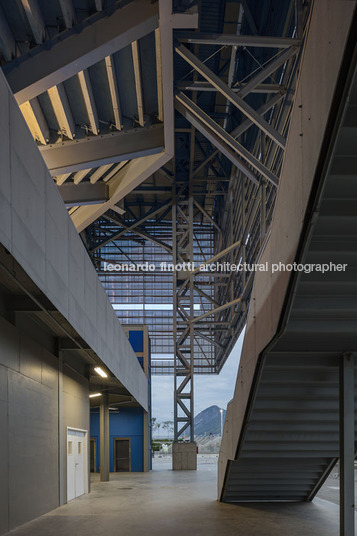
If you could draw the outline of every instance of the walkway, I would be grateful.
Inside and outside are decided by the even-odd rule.
[[[338,532],[338,507],[331,502],[318,498],[311,504],[264,504],[239,506],[228,504],[221,504],[216,501],[216,466],[214,458],[204,457],[201,461],[198,472],[172,472],[165,460],[155,460],[155,466],[159,469],[148,474],[138,473],[112,474],[110,483],[100,483],[96,477],[92,485],[92,492],[7,534],[13,536],[177,536],[274,536],[285,534],[292,536],[336,536]]]

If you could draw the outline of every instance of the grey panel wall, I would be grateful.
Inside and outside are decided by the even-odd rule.
[[[58,459],[57,426],[58,418],[57,391],[33,379],[9,370],[8,375],[8,409],[9,416],[8,425],[9,447],[9,524],[10,528],[17,526],[56,507],[58,503]]]
[[[0,364],[0,431],[1,429],[0,438],[0,472],[1,476],[0,481],[0,534],[8,530],[8,478],[9,474],[8,467],[8,436],[7,438],[8,420],[7,416],[8,410],[7,376],[8,369]]]
[[[21,330],[0,317],[0,503],[0,534],[55,508],[60,504],[59,491],[59,368],[59,360],[53,355]],[[89,429],[88,380],[64,366],[62,394],[60,398],[63,402],[62,414],[63,440],[64,448],[62,454],[62,485],[66,490],[66,426]]]
[[[0,145],[0,241],[11,253],[34,282],[106,365],[143,407],[147,410],[148,390],[147,379],[115,314],[61,198],[9,88],[2,72],[0,72],[0,136],[2,141]]]

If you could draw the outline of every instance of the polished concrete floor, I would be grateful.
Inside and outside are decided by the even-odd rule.
[[[109,483],[100,483],[95,475],[91,493],[74,500],[68,504],[51,512],[8,533],[12,536],[152,536],[195,536],[200,535],[211,536],[334,536],[338,535],[338,506],[327,500],[317,499],[311,504],[258,504],[236,505],[222,504],[216,501],[216,460],[202,457],[198,472],[172,472],[166,460],[155,460],[155,470],[148,474],[138,473],[114,474]]]

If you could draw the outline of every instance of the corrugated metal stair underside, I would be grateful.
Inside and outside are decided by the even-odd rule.
[[[274,351],[265,361],[256,397],[239,458],[231,463],[228,484],[226,488],[225,501],[230,502],[257,501],[304,501],[312,498],[338,459],[339,451],[339,356],[332,354],[308,353],[291,355]]]

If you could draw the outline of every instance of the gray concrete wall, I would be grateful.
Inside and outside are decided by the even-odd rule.
[[[57,507],[60,503],[59,488],[60,481],[66,491],[66,452],[65,443],[62,453],[61,474],[59,468],[59,415],[62,414],[63,440],[66,441],[66,426],[75,427],[89,430],[89,421],[88,380],[64,366],[63,385],[59,398],[59,359],[32,338],[0,316],[0,503],[0,534]],[[63,408],[59,413],[59,402],[62,398]]]
[[[292,114],[291,123],[270,236],[260,261],[264,263],[293,262],[296,253],[307,204],[325,130],[329,112],[353,12],[356,2],[349,0],[315,0],[313,8],[308,37],[303,55],[296,97]],[[234,460],[258,357],[276,333],[290,275],[288,272],[257,272],[255,277],[238,375],[233,399],[228,406],[219,460],[218,489],[218,497],[220,497],[228,460]]]
[[[106,365],[143,407],[147,410],[148,389],[147,380],[124,332],[119,323],[91,262],[36,145],[6,82],[4,75],[0,71],[0,163],[0,241],[10,252],[34,282]]]

